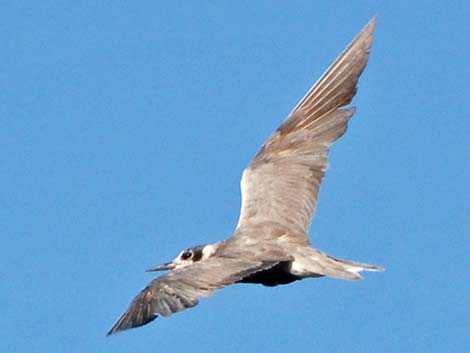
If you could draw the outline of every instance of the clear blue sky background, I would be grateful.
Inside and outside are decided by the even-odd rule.
[[[469,188],[470,172],[469,3],[462,1],[396,1],[379,4],[374,1],[240,1],[236,2],[2,1],[0,12],[0,189],[1,258],[0,262],[1,352],[321,352],[468,352],[470,348],[470,233]],[[218,292],[195,308],[167,319],[161,318],[143,328],[106,338],[105,333],[153,275],[143,272],[148,267],[172,259],[182,248],[229,237],[237,221],[240,201],[239,177],[258,149],[318,77],[374,14],[379,16],[375,45],[354,102],[359,108],[346,135],[332,149],[330,169],[323,187],[312,231],[314,245],[336,256],[384,265],[386,273],[366,273],[366,280],[358,283],[328,279],[307,280],[274,288],[240,284]]]

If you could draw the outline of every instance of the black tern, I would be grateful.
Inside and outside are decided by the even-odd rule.
[[[328,276],[341,279],[356,280],[362,279],[360,271],[382,271],[382,267],[341,259],[327,254],[312,247],[308,235],[308,231],[316,205],[321,182],[327,169],[329,146],[344,134],[349,120],[355,112],[355,107],[343,108],[351,102],[357,91],[357,83],[367,63],[377,19],[373,18],[301,100],[289,115],[286,121],[273,133],[244,172],[241,181],[242,202],[239,220],[233,236],[221,242],[193,247],[183,251],[171,262],[151,268],[149,271],[171,270],[153,280],[134,299],[127,310],[109,331],[108,335],[124,330],[144,325],[161,315],[166,317],[197,305],[200,297],[210,296],[214,291],[235,283],[253,283],[271,286],[287,284],[300,279]]]

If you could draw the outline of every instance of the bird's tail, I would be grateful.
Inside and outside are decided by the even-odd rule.
[[[360,271],[371,271],[373,272],[384,271],[384,268],[379,266],[356,262],[351,261],[342,259],[329,255],[326,257],[335,265],[331,268],[331,272],[326,275],[342,279],[361,280],[364,278],[360,275]]]
[[[384,271],[384,268],[379,266],[362,263],[341,259],[319,251],[316,249],[312,249],[314,253],[311,259],[315,261],[317,269],[316,273],[323,276],[328,276],[341,279],[356,280],[362,280],[363,278],[360,274],[361,271],[374,271],[372,272]]]

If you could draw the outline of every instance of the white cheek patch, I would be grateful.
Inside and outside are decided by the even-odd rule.
[[[214,254],[217,249],[219,245],[218,243],[215,244],[205,245],[202,251],[202,260],[206,259],[210,257]]]

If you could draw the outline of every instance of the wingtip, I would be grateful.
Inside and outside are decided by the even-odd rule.
[[[159,315],[155,314],[144,317],[140,316],[141,312],[137,311],[129,311],[129,310],[124,313],[109,331],[106,335],[106,337],[110,336],[119,332],[135,328],[145,325],[156,319]]]
[[[370,32],[372,33],[374,32],[378,22],[378,16],[373,16],[362,29],[359,34],[358,36],[360,36],[364,33],[366,32]]]
[[[372,17],[369,21],[366,26],[366,28],[368,27],[372,27],[374,30],[376,26],[378,21],[378,16],[376,15]]]
[[[121,331],[119,328],[118,330],[116,325],[115,325],[106,333],[106,337],[108,337],[116,333]]]
[[[357,35],[356,39],[361,37],[368,36],[369,36],[373,37],[378,21],[378,17],[376,16],[374,16],[363,28],[359,34]]]
[[[373,42],[374,34],[376,26],[377,26],[378,18],[377,16],[374,16],[362,29],[356,36],[352,41],[345,51],[345,52],[349,49],[353,47],[356,43],[364,43],[365,41],[367,48],[367,52],[368,52]]]

